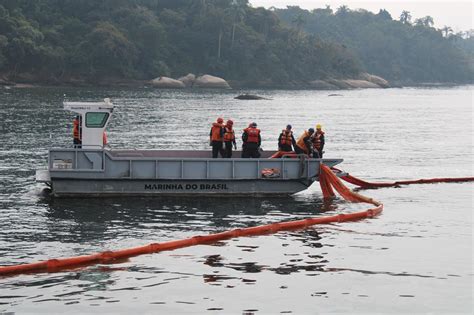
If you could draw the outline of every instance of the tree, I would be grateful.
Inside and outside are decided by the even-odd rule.
[[[420,18],[415,20],[415,24],[416,26],[430,28],[434,25],[434,21],[432,17],[430,16],[426,16],[422,18]]]
[[[443,35],[443,36],[447,38],[448,37],[453,33],[453,29],[452,28],[448,26],[444,26],[441,30],[441,31]]]
[[[384,9],[380,9],[377,15],[378,16],[382,18],[383,19],[388,20],[392,20],[392,17],[388,11]]]
[[[295,16],[291,22],[293,23],[298,31],[298,34],[300,34],[302,29],[306,22],[306,20],[303,14],[301,13],[299,13],[299,14]]]
[[[337,9],[336,14],[337,15],[343,16],[348,14],[350,10],[349,9],[347,5],[342,5]]]
[[[241,22],[246,13],[246,9],[248,6],[248,0],[233,0],[232,3],[231,7],[233,15],[232,35],[231,42],[231,49],[232,49],[234,45],[235,33],[236,25]]]
[[[409,11],[404,10],[401,14],[399,19],[401,23],[406,24],[411,24],[411,19],[412,17]]]

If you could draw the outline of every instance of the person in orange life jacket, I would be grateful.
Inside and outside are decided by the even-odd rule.
[[[224,137],[223,135],[224,140],[225,148],[224,147],[225,153],[224,157],[229,158],[233,157],[232,156],[232,148],[236,149],[236,146],[235,133],[233,129],[233,121],[229,119],[226,123],[225,127],[224,128]]]
[[[259,158],[260,154],[259,149],[261,144],[261,140],[260,129],[257,128],[257,124],[254,122],[249,125],[249,127],[245,129],[242,135],[243,145],[242,158]]]
[[[311,137],[314,133],[314,129],[313,128],[309,128],[309,129],[304,131],[304,133],[300,136],[296,142],[295,151],[298,154],[305,154],[310,155],[312,152],[312,146]]]
[[[312,135],[311,140],[313,148],[313,157],[316,158],[322,158],[323,156],[323,150],[325,142],[325,136],[324,138],[325,133],[322,131],[322,127],[319,123],[316,126],[316,132]]]
[[[291,131],[292,127],[291,125],[287,125],[286,129],[282,130],[281,134],[279,135],[278,142],[278,147],[279,151],[291,152],[292,151],[292,146],[294,147],[296,146],[296,142],[293,135],[293,132]]]
[[[80,115],[78,115],[74,118],[73,123],[73,142],[74,148],[81,148],[82,144],[82,119]]]
[[[221,157],[225,157],[224,148],[223,150],[224,132],[225,132],[222,118],[218,118],[216,122],[212,124],[212,126],[210,132],[210,144],[212,147],[212,158],[217,158],[219,153],[220,153]]]

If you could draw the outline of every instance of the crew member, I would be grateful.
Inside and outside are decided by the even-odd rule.
[[[224,157],[224,152],[223,145],[224,137],[223,139],[224,133],[224,129],[223,120],[224,119],[219,117],[215,123],[213,123],[210,132],[210,144],[212,147],[212,158],[217,158],[219,153],[222,157]]]
[[[278,141],[278,145],[279,151],[289,152],[293,151],[291,146],[295,147],[296,146],[296,142],[293,135],[293,134],[292,130],[291,132],[292,126],[287,124],[286,129],[282,130],[281,134],[279,136]]]
[[[229,119],[226,123],[225,127],[224,128],[224,136],[225,152],[224,157],[229,158],[233,157],[232,156],[232,147],[233,149],[233,146],[236,151],[236,146],[235,133],[233,129],[233,121]]]
[[[316,158],[322,158],[323,156],[323,150],[325,142],[325,136],[324,138],[325,133],[322,131],[322,127],[321,124],[317,124],[316,127],[316,132],[312,135],[311,140],[313,147],[313,157]]]
[[[261,141],[260,129],[257,128],[257,124],[254,122],[249,125],[249,127],[245,129],[242,135],[243,145],[242,158],[259,158],[260,154],[259,149],[260,149]]]
[[[82,120],[80,115],[78,115],[74,118],[73,123],[73,142],[74,148],[81,148],[82,144],[82,128],[81,123],[82,125]]]
[[[304,133],[300,136],[296,142],[295,151],[298,154],[305,154],[310,155],[312,151],[312,146],[311,137],[314,133],[314,129],[313,128],[309,128],[309,129],[304,131]]]

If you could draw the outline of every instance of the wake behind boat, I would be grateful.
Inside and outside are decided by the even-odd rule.
[[[280,195],[292,194],[303,190],[310,186],[319,176],[320,162],[332,168],[344,159],[323,159],[309,158],[305,155],[300,155],[296,158],[271,158],[277,151],[264,151],[259,158],[211,158],[211,151],[201,150],[157,150],[111,149],[106,146],[105,131],[115,106],[107,98],[103,102],[64,102],[64,109],[76,113],[81,135],[81,144],[71,148],[53,148],[48,151],[48,170],[36,170],[36,181],[45,183],[51,187],[52,195],[60,197],[77,196],[168,195]],[[241,152],[235,151],[238,157]]]

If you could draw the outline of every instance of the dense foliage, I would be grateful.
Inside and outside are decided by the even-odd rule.
[[[313,36],[305,36],[297,29],[285,26],[272,11],[250,7],[247,0],[46,0],[39,1],[19,0],[0,0],[0,72],[9,73],[13,77],[27,73],[47,79],[66,80],[72,78],[85,78],[90,80],[106,78],[149,79],[158,76],[180,76],[189,72],[214,74],[231,80],[280,82],[309,80],[327,77],[341,77],[358,75],[360,69],[356,61],[346,49],[339,44],[324,42]]]
[[[306,31],[326,41],[332,41],[341,43],[350,49],[368,72],[381,76],[387,79],[404,82],[408,81],[419,82],[467,82],[472,81],[474,52],[471,34],[452,34],[452,29],[447,26],[441,29],[435,29],[433,18],[429,16],[417,19],[412,22],[411,14],[407,11],[403,11],[400,17],[394,19],[387,11],[382,9],[376,14],[363,10],[351,10],[346,6],[339,7],[335,12],[328,6],[323,9],[316,9],[311,12],[291,5],[285,9],[276,9],[275,13],[290,25],[299,25]]]
[[[328,12],[317,10],[310,12],[293,7],[283,10],[271,10],[251,7],[246,0],[0,0],[0,74],[16,80],[64,82],[78,80],[97,81],[115,79],[149,79],[159,76],[179,77],[190,72],[197,74],[207,73],[233,80],[279,84],[329,78],[355,77],[364,70],[393,79],[409,78],[418,81],[466,81],[473,71],[466,65],[465,48],[471,47],[462,42],[455,45],[429,26],[411,26],[392,20],[387,12],[376,15],[364,11]]]

